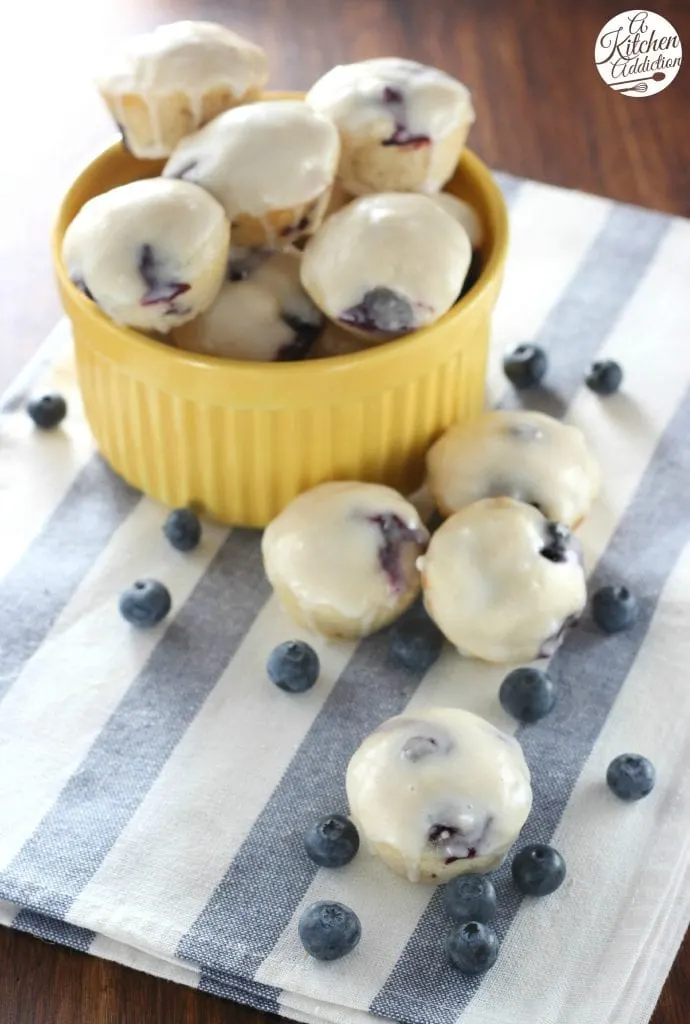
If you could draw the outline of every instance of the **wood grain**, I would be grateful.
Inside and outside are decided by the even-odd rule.
[[[304,88],[334,63],[385,54],[400,54],[441,66],[463,79],[473,90],[478,117],[470,143],[490,165],[518,174],[690,216],[690,132],[686,129],[690,101],[690,57],[672,86],[656,97],[633,99],[618,96],[601,82],[593,64],[593,43],[604,22],[627,6],[620,0],[373,0],[64,0],[60,4],[25,1],[4,9],[0,48],[0,89],[5,143],[0,196],[0,330],[0,390],[35,349],[60,315],[51,277],[48,238],[51,218],[61,192],[82,161],[113,132],[89,81],[101,58],[117,39],[163,21],[189,17],[221,20],[258,41],[270,52],[275,87]],[[0,930],[0,1024],[258,1024],[264,1015],[9,931]],[[687,1024],[690,1014],[690,942],[686,939],[653,1019],[653,1024]],[[687,0],[656,0],[654,10],[668,18],[690,48],[690,5]]]

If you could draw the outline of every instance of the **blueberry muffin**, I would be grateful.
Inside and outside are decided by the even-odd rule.
[[[301,101],[281,100],[252,103],[227,111],[179,144],[167,163],[163,173],[166,178],[181,179],[198,184],[214,195],[223,206],[232,225],[234,244],[245,246],[287,246],[312,233],[321,222],[330,200],[340,149],[338,134],[333,122]]]
[[[179,141],[227,109],[257,97],[268,77],[267,57],[262,49],[221,25],[204,22],[182,21],[157,27],[153,31],[130,40],[97,80],[98,89],[122,133],[125,146],[138,158],[160,158],[169,156]]]
[[[425,607],[448,640],[464,655],[495,663],[522,662],[553,654],[569,628],[578,619],[586,603],[586,587],[580,544],[566,526],[547,519],[535,508],[507,497],[481,500],[452,515],[433,535],[427,553],[420,561]]]
[[[346,190],[355,196],[375,192],[404,191],[436,192],[450,179],[457,165],[475,116],[469,91],[463,84],[440,70],[400,58],[391,57],[373,59],[335,67],[315,83],[307,95],[307,103],[334,119],[341,135],[342,147],[338,176]]]
[[[329,218],[307,244],[302,265],[302,283],[318,307],[333,321],[370,341],[400,336],[433,323],[452,306],[460,292],[470,265],[472,253],[470,240],[464,228],[429,198],[418,194],[390,193],[358,198]]]
[[[387,720],[364,740],[348,764],[346,786],[351,816],[371,852],[379,856],[392,870],[414,882],[444,883],[461,874],[487,872],[499,867],[529,816],[532,800],[530,773],[518,742],[476,715],[459,709],[437,707],[417,710]]]
[[[373,633],[398,617],[412,602],[419,591],[420,580],[415,561],[425,548],[428,535],[415,509],[393,489],[381,485],[346,481],[322,484],[294,499],[266,529],[261,543],[266,575],[288,613],[301,625],[328,636],[355,638]]]
[[[174,332],[174,342],[178,347],[194,352],[238,360],[261,361],[284,361],[305,358],[323,329],[324,317],[307,296],[300,282],[300,253],[233,247],[230,254],[227,278],[213,304],[207,311]]]
[[[485,497],[508,496],[535,506],[549,519],[574,527],[586,516],[599,490],[600,469],[581,431],[542,413],[523,411],[498,411],[485,414],[473,421],[451,427],[427,452],[427,482],[440,512],[446,516]]]
[[[441,208],[460,223],[468,233],[473,250],[481,249],[484,239],[484,229],[479,214],[471,204],[447,192],[441,192],[430,196]]]
[[[132,182],[95,197],[84,205],[66,231],[63,242],[62,257],[71,280],[114,321],[144,331],[165,334],[208,309],[218,294],[226,272],[230,232],[228,221],[220,204],[202,189],[188,183],[155,178]]]

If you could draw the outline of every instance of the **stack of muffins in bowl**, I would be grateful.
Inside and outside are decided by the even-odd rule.
[[[425,451],[448,426],[482,410],[490,315],[499,292],[507,240],[506,213],[500,193],[488,170],[464,146],[474,115],[468,90],[447,74],[404,59],[385,58],[337,67],[318,80],[306,95],[263,92],[269,70],[264,51],[222,26],[181,21],[134,40],[99,80],[99,86],[123,139],[105,150],[79,175],[63,200],[54,232],[54,257],[62,300],[73,326],[79,378],[87,415],[101,453],[126,480],[170,506],[194,505],[221,522],[263,527],[296,495],[321,482],[339,479],[375,481],[409,492],[421,483]]]

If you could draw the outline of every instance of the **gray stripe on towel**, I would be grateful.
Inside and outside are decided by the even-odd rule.
[[[95,455],[82,469],[43,529],[18,562],[0,582],[0,620],[2,627],[0,670],[0,699],[5,695],[29,660],[35,653],[113,535],[141,499],[141,494],[115,475],[100,457]]]
[[[166,632],[49,812],[0,879],[2,897],[56,917],[63,916],[94,874],[147,793],[182,736],[222,674],[268,596],[269,588],[262,570],[258,534],[240,529],[232,532]]]
[[[346,765],[361,740],[385,719],[403,710],[422,678],[390,664],[381,670],[387,659],[388,641],[386,634],[379,634],[362,641],[340,676],[281,779],[199,918],[178,946],[177,955],[215,971],[226,970],[251,976],[274,946],[318,869],[303,852],[303,831],[321,814],[347,808],[344,783]]]
[[[53,918],[27,909],[22,909],[12,923],[12,929],[30,934],[46,942],[55,943],[83,952],[88,952],[95,933],[85,929],[77,927],[62,920]]]

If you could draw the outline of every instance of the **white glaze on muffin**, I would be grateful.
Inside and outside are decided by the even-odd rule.
[[[577,620],[586,603],[586,589],[580,542],[566,527],[548,520],[535,508],[505,497],[481,500],[452,515],[432,536],[427,553],[420,561],[425,607],[446,637],[463,654],[496,663],[528,661],[554,652],[569,626]]]
[[[360,197],[329,218],[306,246],[302,268],[302,282],[308,293],[325,314],[345,327],[368,336],[384,335],[397,336],[433,323],[452,306],[459,294],[471,261],[471,244],[465,229],[427,197],[416,194],[391,193]]]
[[[263,535],[262,550],[266,574],[288,612],[299,622],[326,635],[353,637],[368,635],[393,620],[413,601],[419,590],[419,574],[415,563],[429,536],[415,509],[396,491],[383,485],[345,481],[322,484],[296,498],[269,524]]]
[[[397,872],[414,881],[441,883],[462,873],[480,873],[497,868],[516,839],[530,811],[532,799],[530,775],[518,742],[474,714],[453,708],[432,708],[416,710],[387,720],[364,740],[349,762],[346,785],[351,815],[370,850]]]
[[[441,514],[448,515],[482,498],[505,496],[534,505],[548,518],[573,527],[585,517],[599,490],[600,470],[581,430],[541,413],[520,410],[489,412],[472,421],[451,427],[427,452],[427,481]]]
[[[223,210],[218,202],[197,186],[182,182],[152,178],[133,182],[97,196],[85,204],[66,230],[61,254],[71,279],[117,323],[164,334],[191,319],[209,307],[217,295],[225,275],[229,246],[229,225]]]

